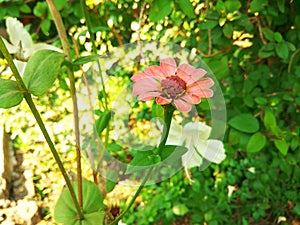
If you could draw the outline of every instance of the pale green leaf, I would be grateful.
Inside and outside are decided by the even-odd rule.
[[[20,91],[16,81],[10,80],[0,79],[0,108],[10,108],[19,104],[20,104],[23,98],[23,95]]]
[[[46,93],[53,84],[56,78],[59,71],[61,65],[64,59],[64,55],[58,52],[50,50],[40,50],[33,55],[29,60],[26,66],[24,73],[24,82],[28,89],[30,93],[36,96],[40,96]]]

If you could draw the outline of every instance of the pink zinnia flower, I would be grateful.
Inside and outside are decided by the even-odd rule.
[[[156,98],[156,102],[161,105],[173,103],[180,112],[190,112],[192,105],[199,104],[202,98],[209,98],[213,96],[213,92],[210,88],[215,84],[211,78],[205,78],[201,79],[207,72],[201,68],[197,69],[188,64],[182,64],[177,68],[175,60],[172,58],[161,59],[160,66],[155,65],[147,67],[144,72],[139,72],[133,75],[130,79],[134,82],[133,91],[133,95],[138,96],[138,100],[147,101],[153,98]]]

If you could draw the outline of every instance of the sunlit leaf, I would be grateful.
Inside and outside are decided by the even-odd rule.
[[[23,95],[20,91],[16,81],[10,80],[0,79],[0,108],[10,108],[19,104],[20,104],[23,98]]]
[[[103,198],[101,193],[98,187],[94,183],[90,181],[84,180],[82,184],[83,204],[83,208],[84,218],[86,218],[82,221],[82,224],[100,225],[103,224],[104,214],[103,210],[104,210]],[[81,223],[78,219],[77,212],[72,200],[69,190],[66,187],[61,194],[55,207],[54,213],[54,217],[56,222],[65,224],[66,225],[78,225]],[[72,186],[74,189],[76,195],[78,198],[78,186],[77,182],[72,182]]]
[[[46,93],[53,84],[56,78],[59,71],[61,65],[64,59],[64,55],[58,52],[50,50],[40,50],[33,55],[29,60],[26,66],[24,73],[24,82],[28,89],[30,93],[36,96],[40,96]]]
[[[172,1],[168,0],[154,0],[150,9],[149,17],[152,22],[158,22],[158,21],[163,19],[171,13],[172,9],[172,4],[171,6]]]

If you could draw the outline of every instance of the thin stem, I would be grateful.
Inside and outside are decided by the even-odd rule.
[[[97,54],[97,48],[95,44],[95,40],[94,35],[92,31],[92,29],[90,17],[86,7],[85,1],[84,0],[80,0],[82,9],[83,10],[86,21],[86,23],[92,44],[92,49],[94,54]],[[104,99],[104,107],[106,111],[108,108],[108,102],[107,97],[106,90],[104,82],[104,79],[102,75],[101,67],[99,61],[100,60],[97,60],[97,64],[99,71],[99,73],[101,81],[102,87],[102,91]]]
[[[116,225],[128,211],[134,203],[136,199],[140,193],[141,191],[144,187],[152,172],[154,168],[155,167],[151,167],[143,180],[142,183],[137,190],[135,194],[131,200],[130,202],[122,213],[111,223],[108,225]]]
[[[62,174],[69,190],[76,209],[78,214],[81,218],[83,218],[83,214],[81,210],[78,202],[73,188],[70,180],[65,169],[57,151],[51,139],[39,113],[36,108],[31,96],[31,95],[26,87],[14,63],[12,58],[7,49],[1,37],[0,38],[0,48],[12,71],[20,90],[23,94],[26,101],[40,128],[47,143]]]
[[[77,99],[76,94],[75,79],[73,71],[69,68],[67,68],[67,71],[70,82],[70,88],[73,105],[74,131],[75,129],[75,138],[76,146],[75,144],[76,152],[77,173],[78,189],[78,198],[80,207],[82,208],[83,203],[82,190],[82,178],[81,159],[80,142],[79,121],[78,110]],[[46,0],[49,7],[49,9],[52,15],[62,44],[63,50],[66,55],[68,60],[71,61],[72,59],[68,39],[64,25],[61,16],[54,3],[53,0]]]
[[[167,140],[171,124],[173,114],[175,110],[175,109],[171,104],[164,106],[164,120],[163,135],[157,150],[157,153],[160,155],[162,152]],[[132,206],[136,199],[148,180],[155,167],[152,166],[149,170],[135,194],[130,202],[123,212],[111,223],[108,225],[116,225]]]

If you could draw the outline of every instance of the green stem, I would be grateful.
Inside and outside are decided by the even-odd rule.
[[[76,94],[75,79],[73,71],[69,68],[67,66],[67,71],[70,82],[70,88],[73,105],[74,131],[75,129],[76,155],[77,170],[78,192],[78,199],[80,207],[82,208],[83,203],[82,188],[82,174],[81,163],[80,140],[79,121],[78,110],[77,99]],[[61,16],[54,3],[53,0],[46,0],[54,21],[61,41],[64,53],[67,57],[67,58],[70,62],[72,59],[67,34]]]
[[[164,106],[164,120],[163,135],[157,150],[157,154],[161,154],[166,143],[168,136],[171,124],[173,114],[175,110],[175,108],[170,104]],[[155,167],[151,167],[143,180],[141,184],[137,190],[135,194],[130,202],[123,212],[111,223],[108,225],[116,225],[127,212],[131,207],[135,201],[138,196],[145,185],[151,174],[154,168]]]
[[[159,155],[161,154],[166,143],[168,137],[171,124],[173,114],[175,110],[175,108],[170,104],[164,106],[164,123],[165,123],[163,128],[163,132],[161,140],[157,150],[157,154]]]
[[[92,48],[93,54],[97,55],[97,48],[95,44],[95,41],[94,34],[92,31],[92,27],[90,17],[86,7],[85,0],[80,0],[82,9],[83,10],[86,21],[86,23],[92,44]],[[108,108],[108,102],[107,98],[105,85],[103,76],[102,75],[101,67],[98,59],[97,61],[97,65],[99,70],[100,80],[101,78],[102,91],[104,99],[104,107],[106,111]]]
[[[51,139],[39,113],[37,109],[36,108],[31,96],[18,71],[14,63],[12,58],[7,49],[1,37],[0,38],[0,48],[12,71],[20,90],[23,94],[26,101],[40,128],[50,149],[59,168],[65,180],[67,186],[69,190],[76,209],[78,214],[80,218],[84,218],[82,213],[79,205],[73,188],[70,180],[65,169],[57,151]]]

